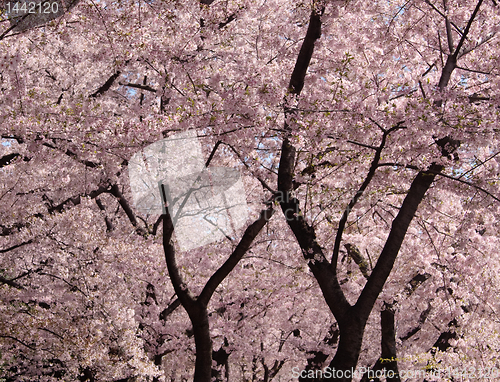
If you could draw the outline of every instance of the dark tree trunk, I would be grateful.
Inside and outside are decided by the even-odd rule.
[[[335,355],[329,366],[333,378],[323,378],[326,380],[351,381],[353,373],[356,369],[361,348],[366,320],[360,319],[355,312],[355,310],[351,308],[349,313],[345,316],[343,320],[339,320],[340,338],[338,347]]]
[[[360,382],[367,382],[371,381],[376,382],[380,382],[379,376],[385,376],[387,382],[400,382],[397,360],[396,345],[395,336],[396,336],[394,315],[394,311],[390,305],[385,305],[384,309],[381,312],[381,330],[382,334],[381,343],[381,356],[377,361],[370,371],[364,374]]]
[[[386,305],[381,313],[381,326],[382,330],[381,351],[381,367],[386,370],[387,382],[400,382],[397,360],[396,345],[395,317],[395,313],[391,306]]]
[[[193,325],[193,332],[195,341],[196,351],[194,382],[203,382],[211,380],[212,372],[212,342],[210,334],[208,316],[208,312],[206,307],[199,307],[193,316],[190,313],[190,318]]]

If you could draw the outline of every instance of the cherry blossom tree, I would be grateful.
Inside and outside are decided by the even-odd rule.
[[[495,256],[499,243],[499,133],[498,126],[499,8],[495,0],[280,1],[99,1],[64,2],[63,11],[43,17],[2,13],[0,76],[1,265],[0,378],[10,381],[167,381],[200,381],[440,380],[494,378],[500,367],[500,323],[498,314],[499,262]],[[132,156],[151,144],[189,130],[199,138],[207,165],[236,168],[241,174],[250,216],[244,227],[220,241],[181,252],[168,208],[162,215],[145,213],[135,205],[127,169]]]

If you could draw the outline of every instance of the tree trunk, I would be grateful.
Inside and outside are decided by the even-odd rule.
[[[345,316],[343,320],[339,320],[340,338],[338,347],[335,355],[329,366],[332,375],[329,379],[326,372],[324,380],[330,380],[343,381],[347,382],[352,380],[353,374],[356,369],[363,339],[364,329],[366,322],[357,317],[355,310],[351,308],[350,312]]]
[[[193,323],[193,328],[196,350],[195,372],[194,377],[194,382],[211,382],[212,358],[212,342],[210,334],[207,308],[203,306],[200,306],[195,309],[197,311],[192,317],[190,313],[191,322]]]

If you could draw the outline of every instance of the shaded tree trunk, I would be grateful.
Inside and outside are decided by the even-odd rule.
[[[394,311],[391,306],[386,304],[381,312],[381,330],[382,334],[381,343],[381,356],[371,369],[372,373],[365,373],[360,382],[367,382],[371,381],[376,382],[380,382],[380,380],[377,376],[377,371],[384,371],[383,375],[386,377],[386,381],[391,382],[400,382],[398,367],[397,363],[396,342],[395,340],[396,336],[394,315]]]
[[[194,309],[194,312],[188,313],[193,326],[193,332],[195,341],[196,351],[195,371],[194,378],[194,382],[203,381],[210,381],[212,374],[212,343],[209,326],[208,315],[208,311],[206,306],[198,306]]]

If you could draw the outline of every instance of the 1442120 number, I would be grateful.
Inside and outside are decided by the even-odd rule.
[[[16,3],[7,2],[5,6],[6,12],[9,14],[23,14],[30,13],[28,14],[43,13],[47,14],[50,13],[58,13],[59,9],[59,5],[58,2],[52,2],[46,1],[37,3],[33,2],[14,2]]]

